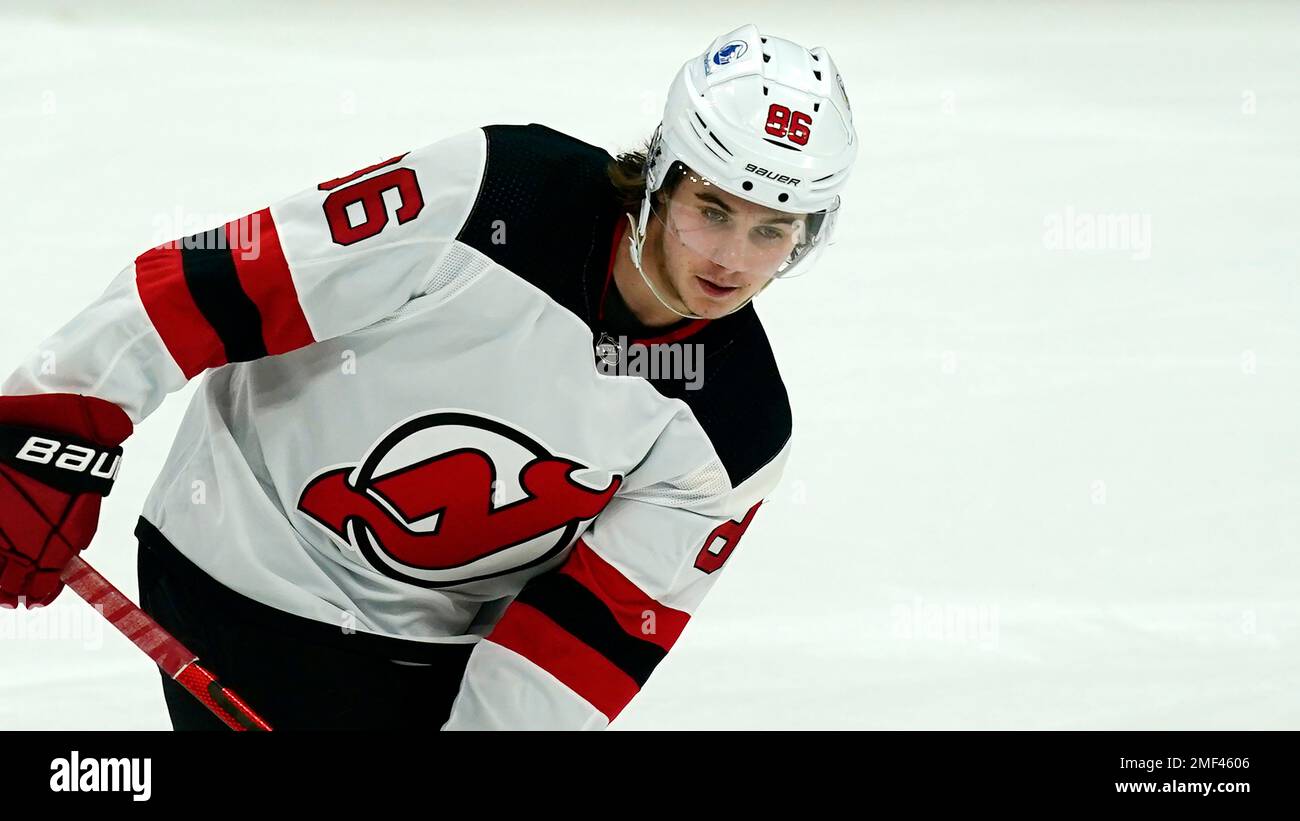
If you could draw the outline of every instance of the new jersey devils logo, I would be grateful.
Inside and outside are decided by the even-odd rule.
[[[546,561],[564,549],[574,539],[578,526],[604,509],[619,487],[623,478],[556,455],[523,432],[501,422],[465,412],[435,412],[406,421],[384,436],[358,465],[335,466],[319,473],[306,482],[297,507],[331,532],[345,547],[357,551],[374,567],[392,578],[428,587],[442,587],[493,577]]]

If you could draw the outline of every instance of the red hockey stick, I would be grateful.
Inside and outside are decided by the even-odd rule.
[[[182,685],[234,731],[271,731],[271,727],[235,694],[220,684],[210,672],[197,663],[197,657],[125,596],[79,556],[74,556],[61,575],[62,580],[92,607],[102,607],[101,614],[138,647],[154,660],[162,670]]]

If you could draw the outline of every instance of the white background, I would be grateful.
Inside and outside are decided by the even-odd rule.
[[[0,17],[0,369],[6,373],[148,247],[246,213],[313,184],[479,124],[541,122],[612,150],[633,147],[654,129],[673,72],[717,36],[744,23],[833,53],[849,90],[863,151],[845,200],[839,240],[813,274],[769,288],[758,303],[793,400],[796,446],[784,480],[680,642],[615,728],[1300,728],[1300,504],[1298,231],[1300,227],[1300,7],[1293,3],[639,3],[460,4],[263,2],[92,4],[5,1]],[[0,728],[168,728],[155,667],[67,591],[38,624],[29,613],[0,612]],[[87,559],[135,597],[134,523],[194,387],[191,383],[137,429]],[[1064,216],[1133,215],[1150,226],[1150,247],[1054,248],[1047,227]]]

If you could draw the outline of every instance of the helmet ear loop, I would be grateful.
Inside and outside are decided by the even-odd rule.
[[[631,245],[631,255],[634,265],[647,287],[664,308],[681,317],[691,319],[704,319],[704,317],[690,313],[684,313],[671,305],[665,300],[642,267],[644,245],[649,212],[653,210],[650,204],[653,193],[647,189],[646,196],[643,201],[639,221],[634,221],[631,214],[626,214],[630,224],[629,235],[628,239]],[[655,218],[660,220],[662,226],[663,218],[656,212]]]

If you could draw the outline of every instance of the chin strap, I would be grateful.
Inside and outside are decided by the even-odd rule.
[[[668,303],[659,292],[642,268],[642,251],[645,238],[645,230],[650,210],[649,203],[649,193],[642,204],[639,221],[633,219],[631,213],[624,213],[629,221],[629,240],[631,257],[638,272],[650,291],[664,307],[681,317],[691,319],[706,319],[704,317],[690,313],[683,313]],[[774,281],[770,279],[746,300],[735,308],[721,316],[725,317],[742,309],[759,293]]]

